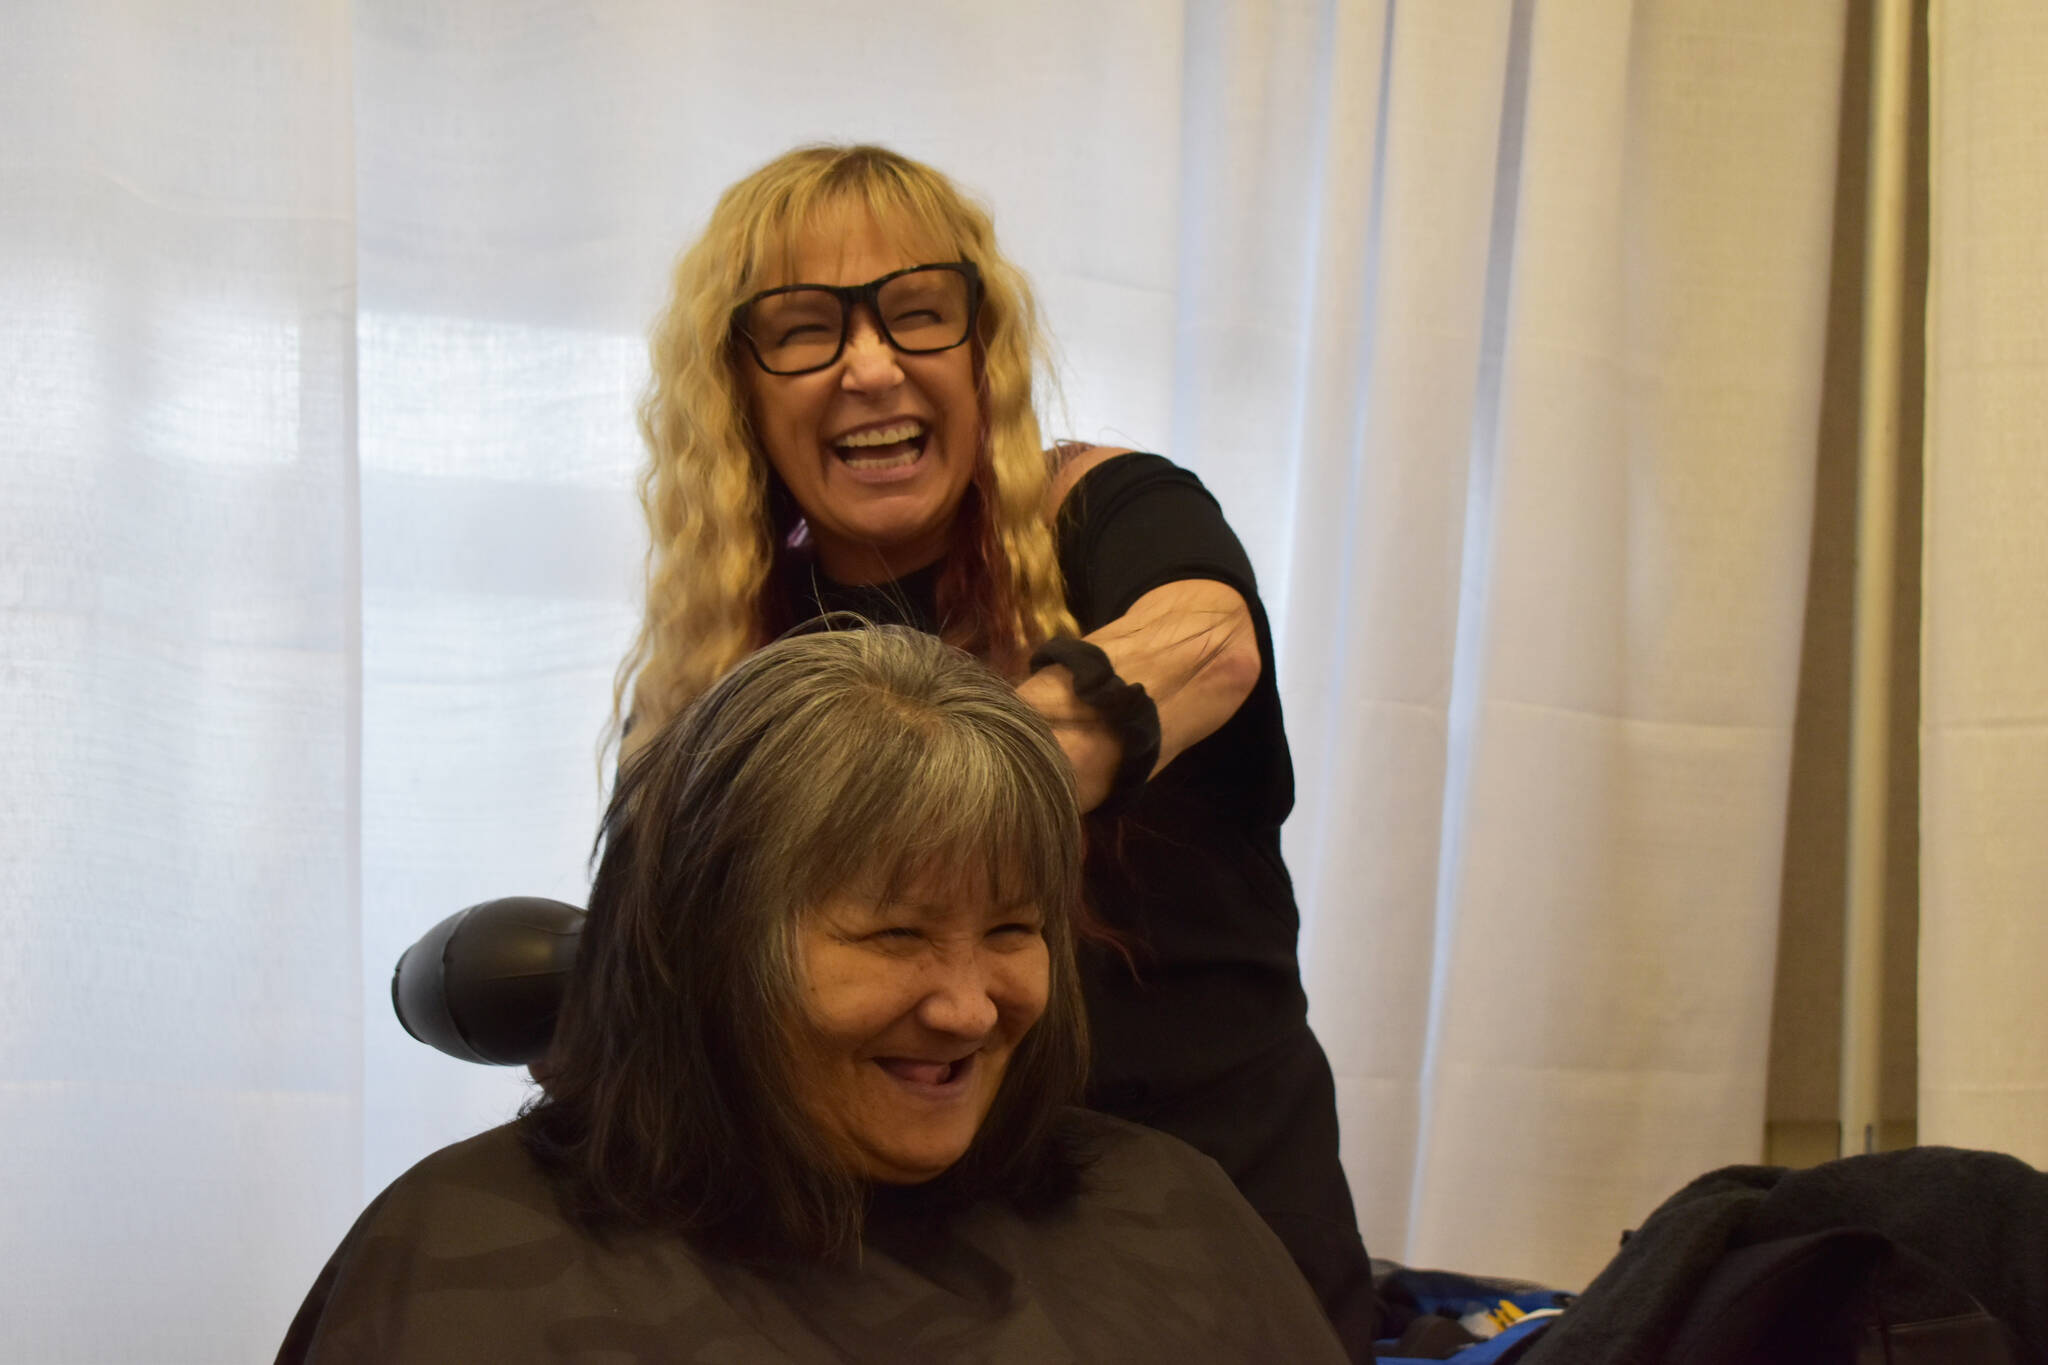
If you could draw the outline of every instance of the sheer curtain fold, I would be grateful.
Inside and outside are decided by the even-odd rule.
[[[0,114],[9,132],[0,178],[0,638],[0,1124],[12,1153],[0,1247],[8,1354],[20,1360],[244,1359],[275,1349],[279,1307],[311,1271],[300,1228],[331,1225],[359,1200],[361,1020],[357,1003],[357,719],[353,173],[347,6],[95,4],[32,7],[0,46]]]
[[[2048,413],[2048,190],[2040,173],[2048,148],[2040,91],[2048,74],[2048,16],[2025,0],[1937,1],[1931,11],[1930,261],[1923,571],[1919,1137],[1922,1141],[2001,1149],[2048,1166],[2048,999],[2040,980],[2048,949],[2042,890],[2048,877],[2048,630],[2041,605],[2048,588],[2048,465],[2040,445]]]
[[[1492,515],[1460,854],[1440,910],[1446,959],[1411,1246],[1420,1260],[1582,1280],[1611,1254],[1614,1236],[1693,1172],[1756,1155],[1761,1126],[1779,867],[1811,505],[1842,21],[1841,6],[1637,6],[1626,22],[1582,8],[1538,6],[1534,15],[1497,431],[1492,450]],[[1512,1144],[1498,1141],[1501,1114],[1517,1116]]]
[[[1444,785],[1475,401],[1481,386],[1493,205],[1510,60],[1511,12],[1503,6],[1476,22],[1438,7],[1406,6],[1376,31],[1362,23],[1354,42],[1373,44],[1346,73],[1351,101],[1374,117],[1351,125],[1352,146],[1334,147],[1312,315],[1282,671],[1296,743],[1300,797],[1288,844],[1307,914],[1303,954],[1316,1023],[1337,1071],[1343,1140],[1370,1246],[1400,1256],[1408,1239],[1408,1173],[1417,1161],[1421,1074],[1427,1033]]]
[[[1302,800],[1289,845],[1311,918],[1305,956],[1317,1023],[1332,1052],[1368,1240],[1382,1255],[1574,1282],[1605,1261],[1616,1234],[1691,1173],[1758,1153],[1784,793],[1807,547],[1843,14],[1840,7],[1535,5],[1468,13],[1399,5],[1392,14],[1373,215],[1366,300],[1316,296],[1326,312],[1299,465],[1284,681],[1302,756]]]

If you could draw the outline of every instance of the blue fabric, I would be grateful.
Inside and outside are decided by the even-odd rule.
[[[1556,1317],[1546,1316],[1521,1321],[1492,1338],[1463,1348],[1448,1358],[1460,1365],[1487,1365],[1502,1360],[1512,1352],[1516,1352],[1556,1321]],[[1377,1365],[1423,1365],[1423,1358],[1390,1355],[1376,1349]],[[1394,1343],[1389,1341],[1382,1344],[1390,1350]]]
[[[1555,1310],[1563,1310],[1575,1297],[1569,1293],[1450,1272],[1402,1268],[1394,1271],[1383,1283],[1397,1286],[1413,1299],[1421,1312],[1459,1320],[1477,1312],[1509,1316],[1543,1312],[1544,1317],[1525,1317],[1504,1327],[1496,1336],[1461,1349],[1448,1358],[1462,1365],[1484,1365],[1512,1358],[1556,1320]],[[1395,1338],[1376,1343],[1376,1357],[1381,1365],[1419,1365],[1424,1358],[1394,1355]]]

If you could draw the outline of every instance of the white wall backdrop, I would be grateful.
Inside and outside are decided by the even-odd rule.
[[[263,1357],[362,1200],[429,1149],[510,1116],[524,1077],[450,1062],[404,1038],[387,1006],[390,964],[434,920],[497,894],[580,896],[600,796],[596,751],[641,555],[631,408],[667,264],[729,181],[800,140],[878,140],[938,164],[981,193],[1040,291],[1065,359],[1053,431],[1167,451],[1203,474],[1251,547],[1275,618],[1302,796],[1289,834],[1315,1019],[1338,1070],[1347,1159],[1368,1244],[1380,1256],[1578,1284],[1662,1195],[1701,1169],[1759,1155],[1779,866],[1810,518],[1844,5],[1766,0],[1309,0],[845,6],[763,3],[54,0],[11,6],[0,69],[0,1129],[9,1139],[0,1300],[9,1359],[206,1361]],[[2015,434],[1968,425],[1981,305],[2024,357],[2023,270],[1972,273],[1993,212],[2046,216],[2016,135],[2003,171],[1938,226],[1947,337],[1928,555],[1959,572],[1929,616],[1930,774],[1966,795],[2019,749],[1982,749],[1983,721],[2025,716],[2039,656],[1934,655],[1984,599],[2031,620],[1967,528],[1993,506],[2019,548],[2042,509]],[[1967,918],[1974,876],[2007,856],[2041,794],[2041,767],[1930,853],[1968,954],[2005,930]],[[2010,1078],[1957,1069],[1986,1020],[1957,1007],[1925,1024],[1929,1094],[2011,1094]],[[1969,27],[1946,57],[2033,110],[2009,40]]]

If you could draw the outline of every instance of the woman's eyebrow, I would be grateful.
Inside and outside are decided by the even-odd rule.
[[[978,909],[996,917],[1007,917],[1042,914],[1039,903],[1036,897],[1024,897],[998,902],[979,896],[962,896],[940,899],[912,896],[885,897],[872,900],[862,899],[859,903],[871,913],[882,915],[902,915],[918,917],[936,917],[950,914],[962,908]]]

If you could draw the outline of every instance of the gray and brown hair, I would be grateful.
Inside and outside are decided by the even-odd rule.
[[[792,636],[757,650],[626,761],[604,823],[587,927],[549,1061],[547,1091],[522,1118],[527,1143],[587,1224],[665,1227],[720,1255],[751,1261],[828,1259],[856,1248],[866,1189],[835,1160],[801,1107],[791,1079],[792,1032],[803,1025],[796,929],[829,894],[853,886],[884,896],[934,874],[1042,912],[1050,963],[1048,1007],[1015,1052],[990,1115],[967,1155],[940,1179],[949,1196],[1046,1203],[1072,1188],[1074,1163],[1055,1136],[1056,1113],[1078,1096],[1087,1044],[1072,941],[1081,901],[1081,830],[1070,767],[1044,722],[999,675],[959,650],[909,629],[878,627]]]

